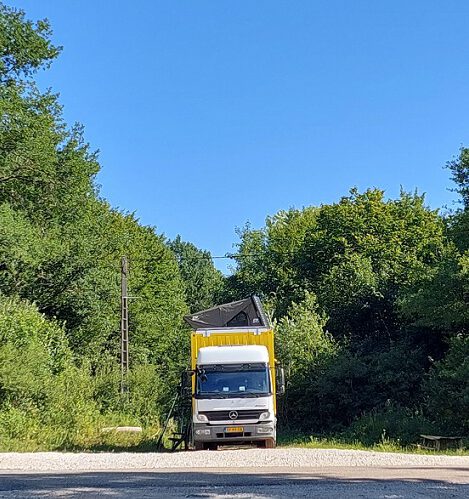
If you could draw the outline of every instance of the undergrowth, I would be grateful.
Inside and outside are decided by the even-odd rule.
[[[351,440],[338,437],[325,437],[309,435],[295,434],[284,434],[279,436],[278,441],[278,445],[282,447],[295,447],[321,449],[335,449],[356,450],[382,452],[407,453],[433,455],[437,454],[450,455],[469,455],[469,448],[468,450],[469,441],[464,441],[464,449],[456,449],[436,451],[421,448],[418,444],[404,445],[398,441],[387,438],[384,432],[380,441],[369,445],[364,444],[357,439]]]

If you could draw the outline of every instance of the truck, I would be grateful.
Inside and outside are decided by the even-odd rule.
[[[259,447],[272,448],[276,446],[277,414],[276,396],[284,393],[285,387],[283,368],[276,362],[274,351],[274,333],[257,295],[245,299],[225,304],[186,316],[184,320],[192,326],[191,341],[191,369],[186,371],[184,384],[191,395],[191,442],[194,450],[214,450],[220,445],[254,444]]]

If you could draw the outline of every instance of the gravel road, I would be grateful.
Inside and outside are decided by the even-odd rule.
[[[145,453],[16,453],[0,454],[0,498],[34,497],[100,497],[108,495],[114,497],[178,497],[240,499],[258,499],[292,497],[354,497],[375,498],[440,497],[469,498],[469,456],[444,456],[386,453],[346,450],[284,448],[275,450],[247,449],[195,452],[183,452],[171,454]]]
[[[191,452],[163,453],[60,453],[56,452],[44,453],[0,453],[0,470],[47,472],[117,470],[142,470],[190,468],[228,468],[239,467],[256,469],[281,467],[294,469],[304,467],[322,468],[327,467],[360,467],[413,466],[464,467],[469,468],[469,456],[447,456],[376,452],[351,450],[292,448],[264,449],[245,449]]]

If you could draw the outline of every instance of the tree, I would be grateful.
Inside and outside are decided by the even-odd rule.
[[[458,157],[448,162],[446,166],[451,172],[451,178],[456,185],[456,187],[452,190],[456,192],[460,195],[464,209],[469,209],[469,148],[461,147]]]
[[[451,339],[448,352],[444,359],[437,363],[432,371],[425,385],[427,411],[440,428],[457,433],[464,434],[469,434],[469,337],[465,335],[459,335]]]
[[[63,376],[51,379],[66,390],[70,380],[83,381],[83,395],[75,407],[91,407],[107,410],[102,402],[106,397],[93,393],[91,374],[109,379],[107,397],[114,401],[118,378],[114,377],[119,357],[120,288],[119,283],[120,258],[126,254],[130,262],[129,290],[133,298],[130,305],[130,358],[135,379],[146,379],[147,387],[154,385],[153,416],[160,416],[171,391],[175,389],[179,373],[188,360],[189,336],[182,325],[182,317],[187,311],[183,285],[175,256],[154,228],[142,226],[134,215],[117,211],[99,197],[94,177],[99,170],[98,158],[85,141],[83,126],[66,126],[57,96],[50,92],[40,93],[32,79],[36,70],[47,67],[60,50],[50,42],[51,33],[47,21],[31,22],[25,19],[24,13],[1,6],[0,11],[0,159],[0,294],[35,304],[34,309],[61,328],[74,361]],[[131,383],[134,394],[128,409],[130,415],[145,417],[147,422],[153,418],[138,400],[145,398],[132,374]],[[42,347],[32,347],[40,365],[47,356]],[[60,397],[52,390],[56,415],[60,412]],[[20,356],[11,351],[8,357],[13,369]],[[115,411],[122,411],[122,406],[111,405]],[[79,424],[77,418],[69,424]]]
[[[47,68],[52,60],[56,58],[62,48],[51,44],[51,29],[47,18],[34,23],[25,19],[25,13],[21,10],[17,10],[0,3],[0,80],[3,84],[29,77],[38,69]]]
[[[362,414],[382,410],[386,404],[416,408],[421,401],[421,382],[430,364],[425,353],[433,354],[434,343],[441,349],[441,340],[436,343],[428,332],[401,315],[400,300],[402,293],[432,273],[449,248],[445,235],[445,225],[438,213],[426,207],[423,196],[402,192],[397,200],[385,200],[383,191],[375,189],[360,193],[355,190],[335,204],[281,212],[267,219],[265,227],[257,231],[247,227],[241,232],[240,253],[235,275],[227,281],[237,293],[259,292],[273,304],[279,354],[287,359],[294,354],[295,362],[287,361],[290,379],[286,416],[290,422],[309,431],[337,431],[346,427]],[[317,356],[311,340],[328,347]]]
[[[418,327],[429,328],[432,332],[439,331],[446,335],[454,335],[464,332],[469,334],[469,250],[462,255],[453,247],[449,247],[442,259],[429,271],[425,273],[410,286],[402,290],[399,302],[400,310],[404,317]]]
[[[175,255],[177,260],[180,273],[184,284],[186,301],[189,307],[190,312],[194,312],[206,309],[216,305],[223,283],[223,275],[214,266],[209,252],[201,250],[191,243],[182,241],[181,237],[177,236],[173,241],[169,241],[168,245]]]
[[[306,290],[317,294],[319,304],[329,317],[328,328],[334,336],[366,336],[375,333],[387,341],[399,331],[396,302],[399,289],[413,280],[439,259],[445,246],[444,225],[437,212],[425,208],[423,196],[402,193],[399,199],[385,201],[383,191],[369,190],[361,194],[354,189],[349,196],[341,199],[339,203],[284,212],[268,219],[264,229],[253,231],[247,228],[242,232],[239,250],[241,254],[234,277],[229,282],[244,293],[259,292],[267,297],[274,295],[276,299],[275,316],[284,316],[292,301],[298,301]]]
[[[286,393],[281,402],[280,418],[283,424],[304,426],[304,420],[309,420],[315,412],[312,399],[305,397],[306,391],[311,395],[310,387],[313,379],[320,374],[321,368],[337,355],[340,347],[325,330],[326,317],[319,312],[316,297],[312,294],[306,293],[302,302],[292,304],[287,315],[274,323],[276,356],[285,368],[287,387]]]

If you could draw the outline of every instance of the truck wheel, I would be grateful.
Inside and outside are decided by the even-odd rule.
[[[272,439],[266,439],[265,444],[265,448],[272,449],[276,447],[276,443],[275,439],[271,438]]]
[[[269,448],[267,449],[275,448],[276,444],[275,440],[271,438],[268,439],[260,441],[257,442],[257,447],[260,448]]]
[[[205,446],[203,442],[194,442],[194,450],[196,451],[200,451],[205,449]]]

